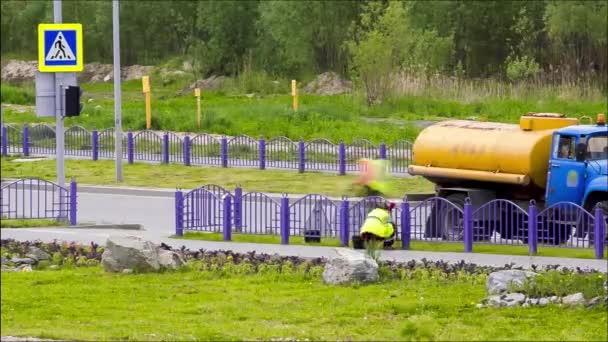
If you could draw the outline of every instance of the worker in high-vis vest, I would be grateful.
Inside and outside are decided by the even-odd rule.
[[[381,203],[368,214],[366,220],[361,228],[360,235],[363,241],[384,241],[384,247],[390,247],[393,245],[395,238],[395,227],[391,217],[391,211],[394,207],[394,203]]]

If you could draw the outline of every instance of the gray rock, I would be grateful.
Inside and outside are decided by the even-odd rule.
[[[538,305],[541,306],[545,306],[549,304],[550,302],[550,300],[546,298],[540,298],[538,301]]]
[[[607,301],[608,301],[608,295],[607,297],[603,297],[599,296],[597,297],[595,297],[588,301],[585,305],[586,308],[591,308],[601,304],[602,302]]]
[[[19,258],[13,257],[11,260],[11,262],[18,265],[23,264],[33,265],[36,264],[36,260],[32,258],[26,257],[28,258]]]
[[[524,294],[518,293],[510,293],[506,295],[506,297],[501,301],[505,304],[503,305],[509,307],[521,305],[523,303],[524,303],[526,298]]]
[[[2,272],[10,272],[15,270],[16,269],[7,265],[3,264],[2,263],[0,270]]]
[[[552,303],[559,303],[561,302],[560,298],[556,296],[553,296],[549,298],[549,301]]]
[[[495,295],[487,298],[487,305],[490,307],[500,307],[502,304],[502,299],[504,296],[499,295]]]
[[[527,271],[517,270],[501,270],[503,271],[492,272],[488,277],[486,283],[486,287],[488,294],[496,294],[506,292],[508,289],[509,285],[522,285],[526,279],[535,277],[537,273]]]
[[[9,261],[10,260],[3,256],[0,256],[0,264],[4,265],[8,263]]]
[[[335,248],[337,256],[332,258],[326,263],[323,274],[324,281],[328,284],[346,284],[354,282],[367,283],[371,283],[377,281],[379,277],[378,272],[378,265],[367,253],[344,248]]]
[[[140,272],[147,272],[160,270],[158,247],[150,241],[146,241],[138,237],[132,236],[123,237],[121,236],[112,236],[107,239],[106,246],[102,255],[102,264],[106,272],[120,272],[126,269],[134,269]]]
[[[539,299],[537,298],[533,298],[529,299],[529,304],[532,305],[538,305],[539,303]]]
[[[585,299],[583,294],[579,292],[562,298],[562,302],[563,304],[572,306],[581,305],[585,304]]]
[[[122,273],[129,274],[133,273],[133,270],[131,269],[124,269],[123,268]]]
[[[34,246],[30,246],[28,250],[28,254],[26,254],[26,257],[31,258],[38,261],[44,260],[48,260],[50,259],[50,255],[39,248]]]
[[[162,268],[171,269],[177,269],[185,263],[181,256],[177,253],[169,250],[159,249],[159,263]]]

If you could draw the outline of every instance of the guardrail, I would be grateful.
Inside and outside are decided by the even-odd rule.
[[[70,182],[69,188],[60,186],[55,183],[41,179],[35,178],[23,178],[1,186],[0,197],[0,216],[3,220],[20,219],[52,219],[64,221],[69,221],[70,225],[76,225],[77,221],[77,185],[75,181]]]
[[[462,203],[454,203],[438,197],[433,197],[417,203],[404,199],[392,212],[392,218],[396,225],[396,239],[402,241],[402,249],[410,249],[410,241],[453,242],[462,243],[464,252],[472,252],[474,244],[527,245],[530,255],[537,255],[538,246],[580,248],[594,248],[596,258],[603,258],[606,235],[606,217],[598,207],[592,214],[574,203],[560,202],[539,212],[534,201],[525,209],[510,201],[498,199],[474,208],[468,198]],[[323,195],[311,194],[291,202],[286,195],[277,201],[260,192],[244,193],[239,186],[232,192],[216,185],[206,185],[185,193],[179,190],[175,192],[176,235],[183,235],[184,231],[222,232],[226,241],[231,240],[232,233],[270,235],[279,235],[283,244],[289,244],[289,236],[299,236],[320,238],[338,238],[343,246],[348,246],[350,238],[358,233],[367,215],[378,202],[386,200],[381,197],[368,197],[354,202],[345,197],[340,200],[333,200]]]
[[[408,174],[407,169],[413,158],[411,142],[403,140],[387,146],[383,143],[376,145],[365,139],[354,140],[349,145],[341,141],[336,144],[326,139],[315,139],[311,141],[294,141],[285,137],[277,137],[267,140],[265,138],[255,139],[243,134],[229,139],[224,137],[218,139],[208,134],[181,137],[174,132],[157,133],[153,131],[144,130],[136,133],[129,131],[123,137],[123,156],[130,164],[138,160],[165,163],[182,163],[187,166],[194,165],[257,168],[263,170],[267,168],[297,170],[302,173],[308,170],[336,172],[340,175],[359,170],[358,162],[361,158],[389,160],[393,174]],[[48,155],[56,153],[55,138],[55,129],[45,124],[20,127],[8,124],[2,127],[2,155],[6,156],[10,153],[21,153],[27,157],[31,154]],[[114,129],[110,128],[100,131],[94,130],[90,131],[78,125],[65,130],[65,155],[89,157],[93,160],[104,159],[114,159]]]

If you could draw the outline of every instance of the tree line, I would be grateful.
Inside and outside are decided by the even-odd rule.
[[[234,75],[247,70],[261,70],[273,74],[294,77],[332,71],[363,80],[367,87],[382,86],[381,78],[396,72],[414,73],[418,75],[443,74],[451,76],[479,78],[493,77],[515,81],[543,74],[567,75],[569,80],[596,79],[605,84],[608,58],[607,31],[608,1],[479,1],[465,0],[443,1],[225,1],[175,1],[120,1],[122,60],[123,64],[155,64],[173,57],[188,57],[203,76],[214,73]],[[20,1],[2,0],[1,5],[1,52],[3,56],[35,56],[37,52],[37,23],[53,22],[53,1],[32,0]],[[63,21],[83,23],[85,42],[85,62],[112,63],[112,1],[63,0]]]

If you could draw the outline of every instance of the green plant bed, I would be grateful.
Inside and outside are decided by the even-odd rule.
[[[198,167],[194,166],[188,167],[179,164],[157,165],[140,162],[129,165],[125,161],[123,170],[124,174],[123,182],[118,185],[115,181],[115,162],[108,160],[91,161],[87,160],[66,160],[66,179],[74,176],[79,184],[112,185],[137,186],[163,188],[194,188],[207,184],[216,184],[231,190],[239,184],[243,187],[244,191],[254,191],[298,194],[303,193],[318,193],[330,196],[358,196],[358,192],[352,186],[357,176],[353,175],[339,176],[327,173],[307,172],[301,174],[296,171],[264,170],[230,168]],[[34,163],[23,163],[11,162],[12,158],[2,158],[1,163],[2,178],[14,178],[35,177],[51,180],[56,179],[56,168],[54,160],[45,160]],[[408,193],[433,192],[433,184],[420,177],[393,177],[390,181],[390,188],[389,197],[399,198]]]
[[[2,334],[57,339],[94,340],[267,340],[276,339],[351,340],[607,340],[605,306],[592,309],[555,307],[479,309],[474,305],[486,295],[485,276],[436,277],[441,273],[413,272],[411,278],[400,280],[384,280],[377,284],[365,286],[325,286],[317,274],[276,272],[271,266],[256,274],[244,275],[229,271],[201,270],[194,264],[182,271],[157,274],[107,274],[100,267],[70,268],[55,271],[45,270],[26,273],[2,272],[1,313]],[[576,322],[576,328],[564,328],[565,316],[569,322]]]
[[[539,246],[537,256],[595,259],[594,249],[583,249],[565,248],[545,247]],[[410,246],[411,251],[455,252],[464,252],[463,243],[435,242],[411,241]],[[512,255],[528,255],[528,246],[511,246],[484,244],[474,244],[473,249],[473,253]],[[282,243],[279,235],[264,235],[242,234],[233,232],[232,237],[232,242],[257,243],[278,244]],[[178,239],[212,241],[223,241],[223,233],[212,233],[185,231],[183,236],[172,235],[171,237]],[[289,239],[289,244],[298,245],[321,246],[341,246],[340,240],[336,238],[326,238],[322,237],[320,243],[304,242],[304,238],[299,236],[291,236]],[[401,241],[396,241],[393,247],[394,250],[400,250],[402,246]],[[604,254],[604,258],[608,259],[608,247]],[[352,241],[349,241],[349,246],[352,247]]]
[[[10,219],[2,218],[0,221],[0,228],[22,228],[43,227],[66,226],[70,223],[66,221],[61,221],[50,219]]]

